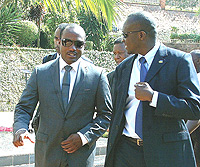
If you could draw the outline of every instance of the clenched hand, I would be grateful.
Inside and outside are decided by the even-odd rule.
[[[61,141],[61,146],[65,152],[66,151],[68,153],[73,153],[79,149],[81,146],[82,148],[82,141],[79,135],[77,134],[71,134],[67,139],[62,142]]]
[[[135,87],[135,96],[138,100],[145,101],[152,101],[153,93],[154,93],[153,90],[147,82],[139,82],[134,85]]]

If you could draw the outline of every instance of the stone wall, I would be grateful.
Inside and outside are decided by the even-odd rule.
[[[166,46],[177,49],[184,51],[189,53],[190,52],[193,50],[198,50],[196,49],[200,50],[200,43],[187,43],[189,44],[185,43],[164,43]]]
[[[18,48],[4,47],[0,47],[0,102],[0,112],[3,111],[13,111],[15,106],[19,100],[21,94],[26,84],[26,76],[23,70],[28,70],[32,71],[36,65],[37,65],[41,64],[42,60],[43,57],[48,54],[52,52],[54,52],[54,50],[35,49],[27,48]],[[94,63],[95,65],[100,66],[104,68],[108,71],[112,71],[115,67],[115,63],[112,57],[112,52],[85,51],[85,55],[91,59]],[[27,74],[27,78],[29,78],[31,74]]]
[[[13,111],[15,106],[17,103],[24,88],[26,84],[26,74],[21,70],[28,70],[32,71],[36,65],[41,64],[43,57],[48,54],[55,51],[53,50],[36,49],[26,48],[18,48],[4,47],[0,47],[0,103],[0,111]],[[85,55],[93,61],[95,65],[105,68],[108,72],[113,70],[116,65],[113,59],[113,54],[110,52],[87,51],[85,50]],[[200,49],[200,44],[189,44],[169,43],[163,43],[167,46],[178,49],[188,52],[195,49]],[[27,78],[29,78],[30,74],[27,74]]]
[[[124,5],[119,8],[123,11],[121,15],[120,13],[121,19],[117,21],[117,26],[121,31],[124,22],[129,14],[134,13],[132,12],[146,11],[151,13],[155,18],[156,24],[157,22],[158,39],[163,42],[167,42],[170,43],[171,41],[170,37],[171,33],[172,27],[176,27],[178,29],[178,33],[181,34],[186,33],[188,34],[193,33],[200,34],[200,15],[197,15],[197,13],[193,12],[176,11],[170,10],[161,10],[161,7],[158,5],[146,5],[130,3],[125,3]]]

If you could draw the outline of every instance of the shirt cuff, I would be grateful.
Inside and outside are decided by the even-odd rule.
[[[17,130],[15,134],[16,135],[21,135],[22,133],[29,132],[24,128],[20,128],[22,129]]]
[[[154,92],[152,99],[152,101],[148,104],[153,107],[157,107],[158,93],[159,92],[155,91]]]
[[[88,143],[88,141],[86,137],[80,132],[77,132],[77,133],[80,137],[82,141],[82,146],[83,146]]]

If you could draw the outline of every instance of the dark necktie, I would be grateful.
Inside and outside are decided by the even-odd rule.
[[[142,139],[143,139],[142,132],[142,121],[143,117],[142,119],[143,116],[142,109],[143,111],[142,107],[142,103],[140,100],[139,105],[136,112],[136,126],[135,130],[137,135]],[[147,68],[145,67],[146,59],[143,57],[142,56],[139,60],[140,64],[141,64],[140,75],[140,82],[144,82],[146,77],[147,72]]]
[[[68,65],[64,67],[66,71],[65,71],[63,79],[62,88],[62,96],[64,108],[66,109],[66,108],[68,104],[69,95],[70,81],[70,71],[72,68],[72,67]]]

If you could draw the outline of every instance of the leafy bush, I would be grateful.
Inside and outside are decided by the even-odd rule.
[[[172,28],[171,31],[170,39],[175,39],[181,41],[181,42],[186,40],[190,40],[194,42],[200,42],[200,35],[199,35],[194,32],[194,34],[190,33],[189,34],[187,33],[182,34],[178,34],[178,30],[180,30],[176,27],[170,27]]]
[[[93,41],[94,45],[94,50],[98,50],[101,51],[103,50],[102,47],[103,42],[105,39],[108,33],[108,27],[106,23],[102,18],[101,21],[97,20],[97,19],[94,14],[90,11],[88,11],[88,13],[83,9],[82,8],[78,14],[77,13],[77,18],[79,21],[80,22],[80,26],[82,26],[86,33],[87,38],[85,39],[88,41]]]
[[[20,25],[16,23],[18,23],[20,21],[21,15],[15,7],[11,3],[11,5],[4,6],[0,11],[0,43],[3,43],[5,45],[11,45],[17,41],[14,40],[16,35],[15,34],[20,31]]]
[[[200,35],[196,34],[183,34],[171,33],[170,38],[173,39],[177,39],[181,41],[189,40],[193,40],[195,42],[200,42]]]
[[[101,46],[101,50],[105,51],[109,51],[112,52],[113,50],[114,45],[114,41],[122,35],[118,33],[109,33],[103,41],[102,40]]]
[[[188,1],[184,0],[185,1],[181,0],[166,0],[166,5],[173,6],[182,10],[182,9],[193,8],[198,6],[199,2],[198,0],[186,0]]]
[[[85,46],[85,50],[93,50],[93,42],[91,41],[86,41]]]
[[[16,35],[17,36],[16,43],[22,46],[33,46],[33,44],[37,38],[38,32],[38,28],[34,22],[30,21],[26,21],[28,20],[24,21],[21,21],[17,23],[20,27],[20,31],[17,32]]]
[[[64,23],[76,22],[76,17],[71,17],[71,15],[66,15],[68,14],[62,13],[48,12],[48,13],[44,15],[43,21],[44,25],[43,30],[47,35],[48,33],[49,47],[50,48],[54,48],[54,35],[55,31],[59,24]]]

